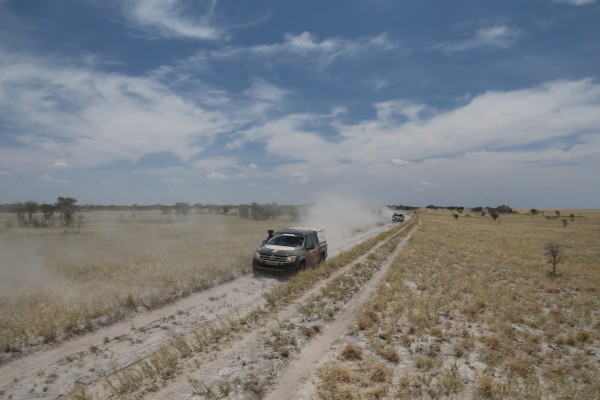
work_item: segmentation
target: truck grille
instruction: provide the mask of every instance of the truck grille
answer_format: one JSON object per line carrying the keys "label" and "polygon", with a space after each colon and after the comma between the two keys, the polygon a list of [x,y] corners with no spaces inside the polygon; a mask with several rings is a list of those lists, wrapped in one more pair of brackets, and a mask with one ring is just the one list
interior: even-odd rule
{"label": "truck grille", "polygon": [[286,262],[287,256],[281,255],[275,255],[277,254],[270,255],[264,254],[260,254],[260,261],[267,261],[282,262]]}

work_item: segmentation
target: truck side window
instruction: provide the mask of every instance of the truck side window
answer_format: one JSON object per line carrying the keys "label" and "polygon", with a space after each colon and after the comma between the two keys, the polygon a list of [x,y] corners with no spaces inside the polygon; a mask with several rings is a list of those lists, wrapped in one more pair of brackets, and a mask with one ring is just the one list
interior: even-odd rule
{"label": "truck side window", "polygon": [[306,240],[306,248],[314,248],[315,246],[315,244],[314,239],[312,234],[308,234]]}

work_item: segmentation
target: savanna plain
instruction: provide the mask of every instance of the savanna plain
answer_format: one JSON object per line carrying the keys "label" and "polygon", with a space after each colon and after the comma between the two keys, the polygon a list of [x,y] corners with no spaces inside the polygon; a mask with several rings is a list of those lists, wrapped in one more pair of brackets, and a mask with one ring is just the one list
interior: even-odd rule
{"label": "savanna plain", "polygon": [[[209,214],[190,215],[184,219],[158,212],[125,212],[83,212],[83,223],[74,231],[65,232],[63,227],[36,228],[18,228],[7,222],[14,218],[11,214],[1,215],[0,236],[0,348],[6,354],[17,354],[36,344],[57,342],[124,318],[130,313],[143,309],[153,309],[202,289],[231,279],[249,271],[249,262],[252,251],[273,225],[274,221],[253,221],[232,216]],[[276,223],[286,224],[285,219]]]}
{"label": "savanna plain", "polygon": [[[242,279],[248,279],[260,293],[261,299],[252,310],[239,311],[210,325],[205,320],[151,353],[99,373],[102,382],[62,380],[60,369],[35,374],[36,385],[17,377],[0,389],[0,398],[152,398],[253,399],[266,398],[286,383],[284,371],[292,372],[310,345],[325,339],[335,325],[344,322],[342,333],[322,352],[303,383],[306,389],[293,397],[319,400],[481,398],[599,399],[600,389],[600,210],[560,210],[560,219],[550,209],[543,215],[530,215],[527,209],[494,218],[476,213],[420,209],[401,224],[384,223],[388,216],[348,227],[352,234],[338,236],[340,241],[377,226],[382,232],[334,255],[321,267],[303,272],[288,280],[249,277],[251,253],[268,229],[293,224],[288,220],[253,221],[230,215],[197,214],[182,220],[152,212],[134,213],[102,212],[86,213],[80,231],[65,233],[59,228],[35,229],[9,226],[10,215],[0,215],[0,367],[20,366],[27,358],[130,319]],[[117,340],[107,336],[103,342],[88,346],[69,359],[56,361],[90,369],[83,359],[101,356]],[[369,285],[374,289],[349,317],[339,317]],[[559,244],[562,253],[554,271],[545,249],[549,243]],[[259,337],[237,356],[229,350],[253,335]],[[214,304],[232,297],[231,293],[206,298]],[[60,381],[64,389],[51,389]],[[164,391],[179,384],[177,391]]]}

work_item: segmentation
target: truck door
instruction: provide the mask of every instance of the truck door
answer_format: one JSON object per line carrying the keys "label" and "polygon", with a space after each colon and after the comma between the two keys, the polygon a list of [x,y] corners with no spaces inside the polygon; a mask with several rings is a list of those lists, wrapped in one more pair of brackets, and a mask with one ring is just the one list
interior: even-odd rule
{"label": "truck door", "polygon": [[309,233],[306,238],[307,258],[307,265],[312,267],[317,265],[320,259],[320,250],[318,245],[318,241],[314,233]]}

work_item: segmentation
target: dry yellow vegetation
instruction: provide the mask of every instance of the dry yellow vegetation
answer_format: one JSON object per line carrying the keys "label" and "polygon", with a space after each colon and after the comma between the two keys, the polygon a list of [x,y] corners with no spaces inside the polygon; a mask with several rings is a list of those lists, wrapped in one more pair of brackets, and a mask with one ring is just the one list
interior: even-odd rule
{"label": "dry yellow vegetation", "polygon": [[270,221],[253,221],[235,216],[208,214],[191,214],[179,221],[175,215],[164,215],[158,211],[131,212],[82,212],[83,218],[79,233],[64,233],[61,227],[35,228],[19,228],[7,223],[14,216],[7,214],[0,215],[0,351],[5,352],[18,352],[26,345],[54,341],[93,329],[99,325],[110,323],[141,307],[153,308],[180,297],[248,271],[253,250],[264,236],[267,229],[279,224],[287,224],[288,220]]}
{"label": "dry yellow vegetation", "polygon": [[[523,210],[519,214],[503,215],[495,222],[488,216],[461,214],[456,220],[449,211],[420,211],[421,226],[394,264],[385,281],[359,315],[338,358],[320,371],[319,398],[331,400],[343,399],[468,398],[512,398],[599,399],[600,393],[600,211],[560,211],[573,217],[554,218],[554,211],[532,217]],[[547,242],[557,242],[563,247],[565,259],[557,265],[558,276],[553,276],[544,249]],[[373,375],[374,364],[382,372]]]}

